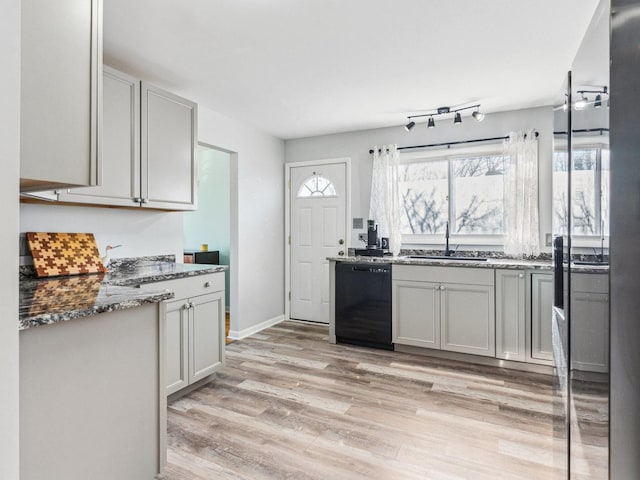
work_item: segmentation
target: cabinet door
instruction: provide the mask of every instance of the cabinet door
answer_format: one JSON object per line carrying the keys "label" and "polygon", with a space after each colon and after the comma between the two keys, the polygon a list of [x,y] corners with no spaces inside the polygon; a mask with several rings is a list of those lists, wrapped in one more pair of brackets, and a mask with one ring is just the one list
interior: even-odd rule
{"label": "cabinet door", "polygon": [[158,88],[142,82],[141,87],[141,170],[143,207],[182,210],[194,210],[196,201],[195,160],[197,109],[196,104]]}
{"label": "cabinet door", "polygon": [[439,349],[440,347],[440,297],[439,284],[428,282],[420,282],[404,280],[394,280],[392,287],[392,343]]}
{"label": "cabinet door", "polygon": [[505,270],[496,270],[496,357],[509,360],[525,361],[526,338],[525,333],[526,321],[525,272],[521,270]]}
{"label": "cabinet door", "polygon": [[140,81],[135,78],[108,67],[104,67],[103,78],[103,116],[101,141],[102,153],[102,166],[99,177],[101,186],[72,189],[61,192],[60,201],[120,206],[130,206],[139,205],[140,189],[140,148],[139,115]]}
{"label": "cabinet door", "polygon": [[552,318],[553,284],[552,275],[548,274],[534,273],[531,276],[531,344],[531,358],[551,362],[553,361],[552,330]]}
{"label": "cabinet door", "polygon": [[97,137],[99,116],[99,94],[102,64],[102,2],[98,0],[65,0],[60,2],[45,0],[21,0],[21,190],[34,191],[73,185],[95,185],[97,181],[98,153]]}
{"label": "cabinet door", "polygon": [[225,310],[224,297],[224,292],[216,292],[214,293],[200,296],[190,299],[192,306],[190,315],[189,336],[190,376],[189,384],[199,380],[213,373],[224,364],[224,342],[225,338],[224,331],[225,326],[224,315]]}
{"label": "cabinet door", "polygon": [[451,284],[441,284],[441,348],[445,350],[487,356],[495,356],[495,306],[494,287],[483,285]]}
{"label": "cabinet door", "polygon": [[571,300],[571,314],[573,321],[571,332],[571,368],[577,370],[604,373],[608,372],[609,316],[609,302],[607,294],[597,293],[573,292]]}
{"label": "cabinet door", "polygon": [[189,342],[188,333],[189,307],[187,299],[184,299],[165,303],[165,315],[166,331],[165,336],[166,340],[165,349],[165,376],[166,394],[169,395],[188,385],[189,381],[188,368],[189,370],[188,353]]}

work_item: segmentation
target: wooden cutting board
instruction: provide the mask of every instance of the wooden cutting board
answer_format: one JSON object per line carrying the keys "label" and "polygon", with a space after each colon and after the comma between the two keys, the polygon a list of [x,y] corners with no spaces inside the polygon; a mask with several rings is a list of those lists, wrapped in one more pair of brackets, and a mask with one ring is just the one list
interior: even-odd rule
{"label": "wooden cutting board", "polygon": [[90,233],[59,233],[27,232],[26,235],[33,258],[35,269],[38,277],[44,277],[104,272],[107,270],[102,263],[94,235]]}

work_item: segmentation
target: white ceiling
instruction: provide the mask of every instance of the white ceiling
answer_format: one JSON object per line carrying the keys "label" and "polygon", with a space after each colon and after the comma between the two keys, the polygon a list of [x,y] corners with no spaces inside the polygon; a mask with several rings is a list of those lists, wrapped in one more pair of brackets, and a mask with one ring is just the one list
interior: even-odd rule
{"label": "white ceiling", "polygon": [[283,139],[406,124],[406,116],[444,106],[478,103],[488,112],[551,104],[556,96],[599,0],[180,0],[104,0],[105,62],[194,100],[226,116],[252,124]]}

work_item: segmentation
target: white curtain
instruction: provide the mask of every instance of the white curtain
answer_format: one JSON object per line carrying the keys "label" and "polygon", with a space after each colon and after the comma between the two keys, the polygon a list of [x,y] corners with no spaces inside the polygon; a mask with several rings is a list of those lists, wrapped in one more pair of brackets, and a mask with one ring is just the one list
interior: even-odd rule
{"label": "white curtain", "polygon": [[374,146],[373,161],[373,173],[372,177],[369,219],[375,220],[378,226],[378,237],[389,237],[390,249],[394,255],[398,255],[401,245],[399,200],[398,195],[398,165],[399,153],[396,145]]}
{"label": "white curtain", "polygon": [[538,200],[538,147],[534,129],[526,132],[511,132],[503,144],[505,156],[508,162],[504,178],[505,210],[505,253],[520,258],[526,256],[538,255],[540,252],[539,233]]}

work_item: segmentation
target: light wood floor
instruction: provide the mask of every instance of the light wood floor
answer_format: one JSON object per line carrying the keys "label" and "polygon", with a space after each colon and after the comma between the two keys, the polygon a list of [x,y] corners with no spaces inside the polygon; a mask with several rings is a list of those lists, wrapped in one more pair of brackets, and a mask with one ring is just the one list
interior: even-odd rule
{"label": "light wood floor", "polygon": [[232,479],[421,479],[557,479],[567,476],[562,466],[565,454],[553,434],[557,419],[551,377],[394,352],[328,344],[328,327],[286,322],[227,346],[227,364],[210,384],[168,406],[168,480]]}

